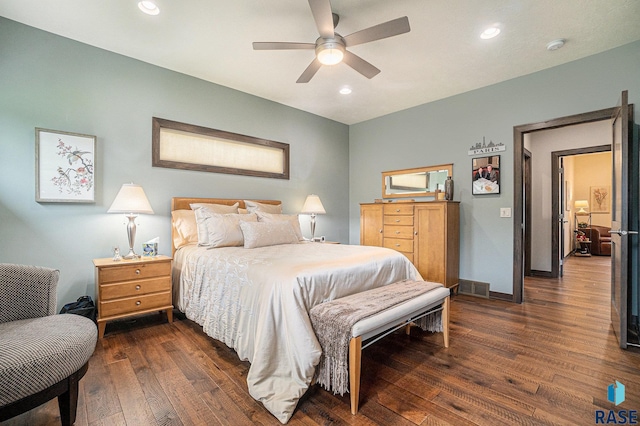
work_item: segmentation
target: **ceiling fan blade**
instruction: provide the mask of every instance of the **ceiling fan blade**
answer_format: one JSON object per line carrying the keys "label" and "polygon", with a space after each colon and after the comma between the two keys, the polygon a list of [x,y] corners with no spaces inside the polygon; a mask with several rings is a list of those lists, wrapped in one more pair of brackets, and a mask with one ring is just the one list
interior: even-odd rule
{"label": "ceiling fan blade", "polygon": [[406,16],[367,28],[344,37],[344,40],[347,47],[365,43],[390,37],[409,32],[410,28],[408,19]]}
{"label": "ceiling fan blade", "polygon": [[312,43],[308,43],[286,42],[253,42],[253,50],[278,50],[301,49],[314,49],[316,44]]}
{"label": "ceiling fan blade", "polygon": [[348,51],[345,51],[343,61],[345,63],[358,72],[370,79],[376,75],[381,72],[380,70],[368,62],[356,55]]}
{"label": "ceiling fan blade", "polygon": [[310,81],[311,79],[316,73],[320,68],[322,65],[318,60],[316,57],[311,63],[305,70],[301,75],[296,82],[297,83],[306,83]]}
{"label": "ceiling fan blade", "polygon": [[333,16],[332,14],[330,0],[308,0],[320,36],[324,38],[334,38],[334,27]]}

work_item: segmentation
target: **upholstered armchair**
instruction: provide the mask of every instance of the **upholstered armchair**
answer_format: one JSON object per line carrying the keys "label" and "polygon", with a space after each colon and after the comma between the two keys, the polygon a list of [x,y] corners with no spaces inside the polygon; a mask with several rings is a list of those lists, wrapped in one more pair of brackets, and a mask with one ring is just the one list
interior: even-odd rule
{"label": "upholstered armchair", "polygon": [[71,425],[75,422],[78,392],[78,383],[88,369],[88,361],[95,349],[97,337],[97,329],[94,323],[87,318],[71,314],[56,315],[56,291],[59,274],[57,270],[41,267],[0,263],[0,422],[21,414],[57,397],[62,425]]}
{"label": "upholstered armchair", "polygon": [[589,228],[585,228],[584,231],[586,235],[590,238],[591,242],[590,249],[591,247],[591,254],[595,255],[606,256],[611,256],[611,244],[610,227],[593,225]]}

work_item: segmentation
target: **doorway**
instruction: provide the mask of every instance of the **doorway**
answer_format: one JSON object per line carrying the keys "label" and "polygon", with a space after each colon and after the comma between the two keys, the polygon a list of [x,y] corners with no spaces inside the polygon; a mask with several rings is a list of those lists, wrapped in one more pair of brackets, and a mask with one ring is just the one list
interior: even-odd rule
{"label": "doorway", "polygon": [[[575,202],[580,200],[590,202],[590,188],[598,185],[611,186],[612,174],[610,167],[611,157],[607,156],[608,164],[604,165],[598,172],[599,176],[596,180],[584,182],[584,176],[589,174],[582,170],[573,170],[573,167],[560,167],[563,160],[582,159],[588,158],[590,154],[599,154],[611,151],[611,144],[551,152],[552,202],[551,239],[552,243],[550,255],[551,259],[551,278],[562,276],[562,269],[564,257],[570,252],[565,253],[564,244],[566,238],[574,239],[565,232],[565,226],[574,232],[575,222],[574,224]],[[586,206],[589,213],[589,224],[601,226],[611,227],[611,217],[610,212],[601,214],[594,212],[604,210]],[[576,183],[574,175],[578,178]],[[610,200],[610,189],[608,196]],[[589,248],[586,242],[585,247]]]}
{"label": "doorway", "polygon": [[[513,293],[513,301],[517,303],[523,303],[524,270],[525,262],[524,250],[525,234],[527,220],[524,200],[531,197],[526,198],[524,193],[525,189],[524,175],[525,157],[525,136],[537,132],[606,120],[610,120],[617,108],[609,108],[607,109],[559,118],[543,122],[524,125],[514,127],[514,232]],[[552,194],[552,200],[557,200],[559,196],[558,192],[559,184],[550,188],[556,194]],[[531,146],[527,146],[527,150],[531,151]],[[530,214],[535,217],[535,211]],[[537,158],[534,153],[533,158]],[[530,253],[531,249],[526,251]]]}

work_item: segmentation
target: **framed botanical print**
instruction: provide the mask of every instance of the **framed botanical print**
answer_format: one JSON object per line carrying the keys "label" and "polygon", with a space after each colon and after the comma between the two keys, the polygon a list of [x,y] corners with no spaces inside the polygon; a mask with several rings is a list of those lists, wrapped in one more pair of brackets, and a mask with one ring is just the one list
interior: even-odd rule
{"label": "framed botanical print", "polygon": [[95,164],[96,136],[36,128],[36,201],[42,203],[50,202],[55,203],[95,203]]}
{"label": "framed botanical print", "polygon": [[611,186],[591,186],[590,189],[590,213],[608,213],[612,210],[610,208],[611,200]]}

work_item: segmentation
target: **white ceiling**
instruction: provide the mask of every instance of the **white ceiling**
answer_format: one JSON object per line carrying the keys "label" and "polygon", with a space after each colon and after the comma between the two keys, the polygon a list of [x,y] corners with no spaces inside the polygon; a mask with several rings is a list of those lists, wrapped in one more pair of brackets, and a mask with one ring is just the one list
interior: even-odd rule
{"label": "white ceiling", "polygon": [[[347,124],[352,124],[555,66],[635,41],[640,39],[640,0],[332,0],[332,10],[341,16],[337,32],[344,35],[399,17],[408,16],[411,28],[410,33],[353,47],[348,49],[382,70],[370,81],[344,64],[321,68],[308,84],[299,84],[295,82],[315,56],[312,50],[254,51],[251,42],[256,41],[274,41],[315,42],[318,34],[307,0],[156,0],[162,12],[157,16],[146,15],[139,11],[136,0],[0,0],[0,16],[95,46],[287,105]],[[503,32],[495,39],[480,40],[479,33],[493,23],[499,24]],[[545,49],[548,42],[563,37],[568,41],[562,49],[550,52]],[[337,90],[346,85],[352,88],[352,95],[340,95]]]}

